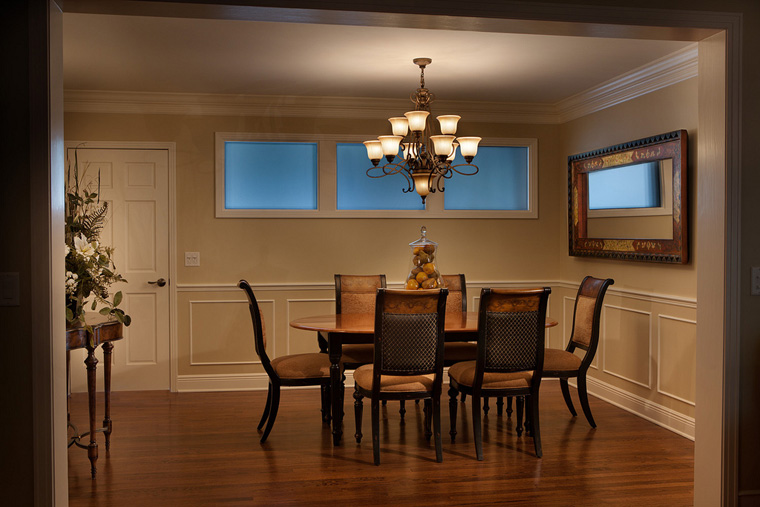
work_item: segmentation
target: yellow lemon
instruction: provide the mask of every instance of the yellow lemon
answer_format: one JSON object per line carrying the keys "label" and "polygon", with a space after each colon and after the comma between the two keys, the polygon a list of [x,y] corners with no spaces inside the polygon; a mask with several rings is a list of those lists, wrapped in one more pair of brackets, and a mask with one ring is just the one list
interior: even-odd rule
{"label": "yellow lemon", "polygon": [[423,271],[428,275],[432,275],[435,271],[435,267],[434,263],[427,263],[422,266]]}
{"label": "yellow lemon", "polygon": [[419,272],[416,276],[416,281],[420,283],[421,283],[428,279],[428,275],[423,271],[424,272]]}
{"label": "yellow lemon", "polygon": [[406,285],[406,290],[417,290],[419,287],[419,283],[414,278],[410,278],[407,282]]}

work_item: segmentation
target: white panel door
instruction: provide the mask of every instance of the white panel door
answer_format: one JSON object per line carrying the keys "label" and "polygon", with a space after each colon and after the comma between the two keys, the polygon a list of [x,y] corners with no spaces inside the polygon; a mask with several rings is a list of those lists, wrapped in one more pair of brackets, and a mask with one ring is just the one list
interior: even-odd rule
{"label": "white panel door", "polygon": [[[110,295],[122,290],[124,298],[120,306],[132,319],[131,325],[124,328],[124,339],[114,343],[112,382],[112,390],[162,390],[170,388],[169,275],[168,151],[161,149],[95,149],[80,146],[77,150],[80,173],[86,169],[82,182],[91,182],[94,188],[100,174],[100,198],[109,202],[108,220],[101,234],[101,243],[115,247],[113,259],[117,270],[128,282],[112,285]],[[78,361],[86,356],[77,350],[71,357],[72,391],[86,391],[85,368]],[[98,349],[98,382],[102,385],[102,352]],[[74,161],[74,148],[68,148],[68,160]],[[154,282],[160,279],[167,281],[163,287]]]}

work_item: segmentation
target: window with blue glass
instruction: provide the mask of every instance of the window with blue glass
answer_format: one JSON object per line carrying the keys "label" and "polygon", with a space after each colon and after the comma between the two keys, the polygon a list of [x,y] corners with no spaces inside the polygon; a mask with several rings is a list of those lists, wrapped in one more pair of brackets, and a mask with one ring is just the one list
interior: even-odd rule
{"label": "window with blue glass", "polygon": [[318,206],[318,154],[317,143],[293,142],[272,142],[224,141],[224,209],[238,209],[265,210],[316,210]]}
{"label": "window with blue glass", "polygon": [[662,203],[662,194],[659,161],[644,163],[595,171],[588,173],[589,194],[589,210],[615,209],[650,208],[660,207]]}
{"label": "window with blue glass", "polygon": [[[463,176],[455,173],[451,179],[446,181],[444,207],[447,210],[529,210],[529,149],[525,146],[480,146],[473,162],[480,169],[475,176]],[[466,163],[458,151],[453,165]],[[462,167],[463,172],[468,172],[472,168]]]}
{"label": "window with blue glass", "polygon": [[365,171],[372,165],[367,156],[367,151],[363,143],[336,143],[336,204],[338,210],[424,210],[420,197],[416,192],[403,193],[401,188],[406,188],[407,183],[402,175],[392,175],[379,178],[370,178]]}

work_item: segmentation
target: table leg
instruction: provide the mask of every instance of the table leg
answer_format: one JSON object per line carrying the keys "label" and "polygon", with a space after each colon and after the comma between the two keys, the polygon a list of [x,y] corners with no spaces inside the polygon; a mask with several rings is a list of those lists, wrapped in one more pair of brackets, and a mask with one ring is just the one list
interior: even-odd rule
{"label": "table leg", "polygon": [[340,361],[342,354],[342,341],[339,333],[328,333],[328,348],[329,358],[331,363],[330,368],[332,412],[332,430],[334,446],[339,446],[342,434],[343,410],[343,385],[342,374],[340,366]]}
{"label": "table leg", "polygon": [[103,426],[104,430],[105,438],[106,451],[110,451],[110,438],[112,430],[112,422],[110,416],[111,373],[113,344],[109,342],[105,342],[102,346],[104,354],[104,394],[105,402]]}
{"label": "table leg", "polygon": [[87,346],[88,355],[85,361],[87,372],[87,383],[89,406],[89,433],[90,441],[88,447],[88,457],[91,463],[91,475],[94,480],[97,471],[96,466],[96,462],[98,458],[98,446],[96,440],[96,429],[95,425],[96,411],[96,366],[98,361],[94,354],[94,348]]}

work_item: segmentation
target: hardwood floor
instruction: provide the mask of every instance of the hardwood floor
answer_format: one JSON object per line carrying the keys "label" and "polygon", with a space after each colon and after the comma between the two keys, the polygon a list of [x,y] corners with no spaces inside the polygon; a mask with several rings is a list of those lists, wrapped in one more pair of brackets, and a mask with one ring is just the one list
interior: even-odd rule
{"label": "hardwood floor", "polygon": [[[355,444],[352,389],[347,389],[344,439],[341,447],[333,448],[329,426],[321,424],[319,390],[284,390],[276,423],[266,443],[260,446],[257,428],[267,392],[184,393],[152,392],[114,392],[112,448],[107,454],[102,434],[97,435],[100,448],[97,479],[91,480],[86,450],[69,448],[70,506],[86,506],[307,505],[504,505],[589,506],[598,505],[691,505],[693,501],[693,442],[592,397],[590,403],[599,428],[591,429],[583,417],[572,418],[564,405],[558,384],[546,381],[541,390],[541,428],[544,458],[536,459],[530,437],[517,437],[512,419],[496,415],[495,406],[484,420],[484,462],[475,461],[469,400],[459,406],[457,443],[452,444],[448,436],[448,397],[442,405],[443,463],[436,463],[434,447],[424,439],[422,406],[407,402],[406,424],[399,424],[398,404],[391,401],[381,415],[381,466],[373,467],[369,403],[365,404],[363,444]],[[72,421],[84,427],[87,419],[86,394],[74,394],[71,403]],[[102,401],[98,418],[102,420]]]}

